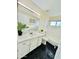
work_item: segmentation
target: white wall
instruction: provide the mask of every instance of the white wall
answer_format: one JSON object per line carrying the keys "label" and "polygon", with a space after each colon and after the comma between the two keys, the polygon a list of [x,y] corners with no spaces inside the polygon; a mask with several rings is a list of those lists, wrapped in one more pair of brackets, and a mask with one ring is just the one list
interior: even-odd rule
{"label": "white wall", "polygon": [[47,27],[47,37],[49,38],[48,41],[52,43],[53,42],[59,44],[60,44],[61,38],[61,28],[60,27],[56,28],[58,27],[49,27],[51,26]]}

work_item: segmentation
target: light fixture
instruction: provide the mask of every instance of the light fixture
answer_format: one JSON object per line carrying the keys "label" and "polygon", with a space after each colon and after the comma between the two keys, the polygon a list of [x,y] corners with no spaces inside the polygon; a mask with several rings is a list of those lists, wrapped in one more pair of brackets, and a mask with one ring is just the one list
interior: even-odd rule
{"label": "light fixture", "polygon": [[27,6],[23,4],[20,2],[17,3],[24,7],[28,9],[34,13],[40,16],[40,14],[33,10]]}

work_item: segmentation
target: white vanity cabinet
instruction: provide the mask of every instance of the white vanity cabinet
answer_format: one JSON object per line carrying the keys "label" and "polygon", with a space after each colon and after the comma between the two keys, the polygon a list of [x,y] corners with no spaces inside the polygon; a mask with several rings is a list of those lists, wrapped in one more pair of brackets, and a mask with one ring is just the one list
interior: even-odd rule
{"label": "white vanity cabinet", "polygon": [[42,41],[42,38],[40,37],[36,37],[38,38],[35,38],[31,40],[30,41],[30,51],[34,50],[36,48],[41,45]]}
{"label": "white vanity cabinet", "polygon": [[42,39],[41,37],[37,38],[39,37],[36,38],[27,40],[28,41],[25,41],[18,43],[18,59],[20,59],[27,54],[32,51],[36,48],[41,45]]}
{"label": "white vanity cabinet", "polygon": [[37,33],[36,35],[32,35],[31,37],[31,35],[27,35],[19,36],[18,39],[18,59],[20,59],[24,56],[32,51],[39,46],[40,46],[42,42],[42,37],[46,34],[41,34]]}
{"label": "white vanity cabinet", "polygon": [[36,38],[32,39],[30,41],[30,52],[36,48],[37,47],[37,43],[38,39]]}
{"label": "white vanity cabinet", "polygon": [[42,42],[42,37],[39,37],[37,43],[36,47],[37,46],[40,46]]}
{"label": "white vanity cabinet", "polygon": [[25,41],[18,44],[18,59],[20,59],[24,56],[29,53],[29,47],[30,49],[29,43],[30,45],[29,41]]}

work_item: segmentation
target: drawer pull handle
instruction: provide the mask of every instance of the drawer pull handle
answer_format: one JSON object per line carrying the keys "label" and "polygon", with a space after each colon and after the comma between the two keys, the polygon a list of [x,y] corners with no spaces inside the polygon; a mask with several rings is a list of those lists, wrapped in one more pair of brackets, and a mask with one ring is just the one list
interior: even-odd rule
{"label": "drawer pull handle", "polygon": [[25,43],[22,44],[25,45]]}

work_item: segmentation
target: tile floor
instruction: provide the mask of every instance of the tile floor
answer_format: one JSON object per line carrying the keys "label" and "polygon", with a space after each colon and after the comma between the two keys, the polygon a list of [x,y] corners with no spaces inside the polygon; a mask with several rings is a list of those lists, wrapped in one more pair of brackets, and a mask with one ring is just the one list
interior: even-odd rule
{"label": "tile floor", "polygon": [[21,58],[22,59],[54,59],[55,54],[58,47],[56,46],[54,46],[47,42],[46,45],[41,44],[40,46],[31,52],[27,55]]}

